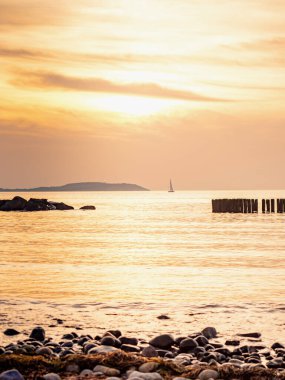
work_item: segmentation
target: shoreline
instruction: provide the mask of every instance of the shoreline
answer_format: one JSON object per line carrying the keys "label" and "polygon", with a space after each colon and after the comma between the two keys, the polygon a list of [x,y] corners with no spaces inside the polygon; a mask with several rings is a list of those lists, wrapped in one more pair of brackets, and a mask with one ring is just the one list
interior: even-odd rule
{"label": "shoreline", "polygon": [[[119,330],[109,330],[100,335],[81,334],[79,330],[64,334],[59,340],[47,336],[43,327],[35,327],[29,333],[29,338],[18,340],[16,331],[9,331],[14,342],[0,348],[0,369],[4,371],[16,369],[27,379],[45,375],[52,372],[58,373],[62,378],[72,377],[94,377],[102,379],[107,378],[127,379],[156,380],[179,378],[190,378],[206,380],[211,378],[218,379],[263,379],[285,379],[285,342],[276,342],[270,347],[263,344],[261,334],[257,332],[245,332],[244,337],[261,339],[261,343],[243,344],[241,340],[221,339],[218,333],[214,327],[207,327],[198,332],[176,336],[169,333],[155,335],[149,340],[134,336],[125,335]],[[201,373],[206,369],[212,369],[212,377],[201,377]],[[96,367],[98,365],[108,366],[106,368]],[[50,378],[45,380],[60,380]],[[81,372],[85,371],[86,376]]]}

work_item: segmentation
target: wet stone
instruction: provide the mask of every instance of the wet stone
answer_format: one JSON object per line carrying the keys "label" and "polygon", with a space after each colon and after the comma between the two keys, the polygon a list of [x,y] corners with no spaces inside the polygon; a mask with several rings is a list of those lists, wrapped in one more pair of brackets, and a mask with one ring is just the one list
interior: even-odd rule
{"label": "wet stone", "polygon": [[143,356],[151,358],[149,357],[157,357],[158,355],[158,354],[155,348],[151,346],[148,346],[144,348],[143,349],[141,353]]}
{"label": "wet stone", "polygon": [[186,352],[190,350],[192,350],[197,347],[198,347],[198,344],[194,339],[190,338],[186,338],[180,342],[179,349],[180,347],[181,352]]}
{"label": "wet stone", "polygon": [[122,336],[122,337],[119,338],[119,342],[120,340],[121,344],[125,344],[134,345],[136,346],[138,343],[138,339],[136,338],[131,338]]}
{"label": "wet stone", "polygon": [[0,374],[0,380],[24,380],[24,378],[22,374],[17,370],[16,369],[13,369],[5,371]]}
{"label": "wet stone", "polygon": [[4,331],[4,335],[9,336],[14,336],[20,334],[20,332],[12,328],[9,328]]}
{"label": "wet stone", "polygon": [[94,376],[94,372],[93,371],[88,369],[85,369],[81,371],[79,375],[82,378],[86,378]]}
{"label": "wet stone", "polygon": [[215,328],[213,327],[207,327],[202,330],[202,333],[207,339],[211,339],[216,337],[217,336],[217,332]]}
{"label": "wet stone", "polygon": [[93,370],[95,372],[100,372],[107,376],[115,376],[115,377],[120,375],[120,371],[117,369],[109,367],[102,365],[96,365]]}
{"label": "wet stone", "polygon": [[137,346],[132,345],[128,344],[122,344],[121,349],[122,350],[126,352],[131,352],[135,353],[136,351],[136,353],[140,352],[140,348]]}
{"label": "wet stone", "polygon": [[45,330],[41,327],[35,327],[32,331],[30,335],[30,338],[32,338],[36,340],[37,341],[43,342],[45,339]]}
{"label": "wet stone", "polygon": [[278,342],[276,342],[270,347],[275,350],[278,348],[280,348],[284,349],[285,347],[284,345]]}
{"label": "wet stone", "polygon": [[232,346],[238,346],[240,345],[240,341],[238,340],[226,340],[225,345]]}
{"label": "wet stone", "polygon": [[158,336],[157,336],[149,341],[149,344],[155,347],[162,349],[167,349],[171,347],[175,342],[173,336],[170,334],[163,334]]}
{"label": "wet stone", "polygon": [[217,371],[209,369],[206,369],[201,372],[200,373],[198,377],[198,379],[203,380],[218,379],[219,375]]}
{"label": "wet stone", "polygon": [[146,362],[148,363],[143,363],[139,368],[139,372],[141,372],[146,373],[155,371],[158,368],[159,364],[160,363],[154,362]]}
{"label": "wet stone", "polygon": [[61,378],[58,374],[54,373],[50,373],[46,374],[43,376],[44,380],[61,380]]}

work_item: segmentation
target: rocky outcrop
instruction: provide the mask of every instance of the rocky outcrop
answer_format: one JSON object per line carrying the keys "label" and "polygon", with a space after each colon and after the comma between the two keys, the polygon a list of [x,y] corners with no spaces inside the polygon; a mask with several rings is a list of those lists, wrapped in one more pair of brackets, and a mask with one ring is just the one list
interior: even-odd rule
{"label": "rocky outcrop", "polygon": [[87,205],[79,208],[81,209],[79,210],[96,210],[96,207],[91,205]]}
{"label": "rocky outcrop", "polygon": [[10,200],[0,200],[0,211],[39,211],[62,210],[70,210],[75,209],[71,206],[67,205],[62,202],[53,202],[46,199],[42,199],[30,198],[28,201],[21,197],[17,196]]}

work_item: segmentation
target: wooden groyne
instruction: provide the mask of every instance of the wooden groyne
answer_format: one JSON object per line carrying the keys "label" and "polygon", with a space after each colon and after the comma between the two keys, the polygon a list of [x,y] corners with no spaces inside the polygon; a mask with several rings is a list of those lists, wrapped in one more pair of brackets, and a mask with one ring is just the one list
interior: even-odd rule
{"label": "wooden groyne", "polygon": [[[259,205],[259,199],[212,199],[212,212],[215,213],[258,213]],[[275,211],[278,213],[285,213],[285,199],[262,199],[261,204],[262,213],[275,213]]]}

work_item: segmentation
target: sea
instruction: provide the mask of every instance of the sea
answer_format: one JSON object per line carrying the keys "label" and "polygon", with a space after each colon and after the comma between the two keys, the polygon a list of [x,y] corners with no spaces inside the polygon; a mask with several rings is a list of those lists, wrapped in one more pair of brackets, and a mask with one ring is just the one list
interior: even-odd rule
{"label": "sea", "polygon": [[[35,197],[64,202],[76,208],[70,211],[22,212],[0,213],[0,345],[12,340],[2,333],[9,326],[21,332],[20,338],[28,335],[33,327],[39,325],[44,327],[48,335],[59,339],[63,333],[75,331],[79,334],[99,335],[110,329],[120,329],[125,335],[146,338],[162,333],[171,333],[176,336],[184,336],[200,331],[209,325],[218,329],[219,339],[236,338],[241,333],[261,332],[261,339],[238,338],[247,343],[258,344],[263,343],[269,345],[277,341],[285,343],[285,214],[213,214],[211,208],[211,198],[285,198],[285,191],[178,191],[171,193],[164,191],[143,192],[70,192],[26,193],[17,194],[26,198]],[[78,210],[83,205],[96,205],[96,211]],[[16,193],[0,193],[0,199],[11,199]]]}

